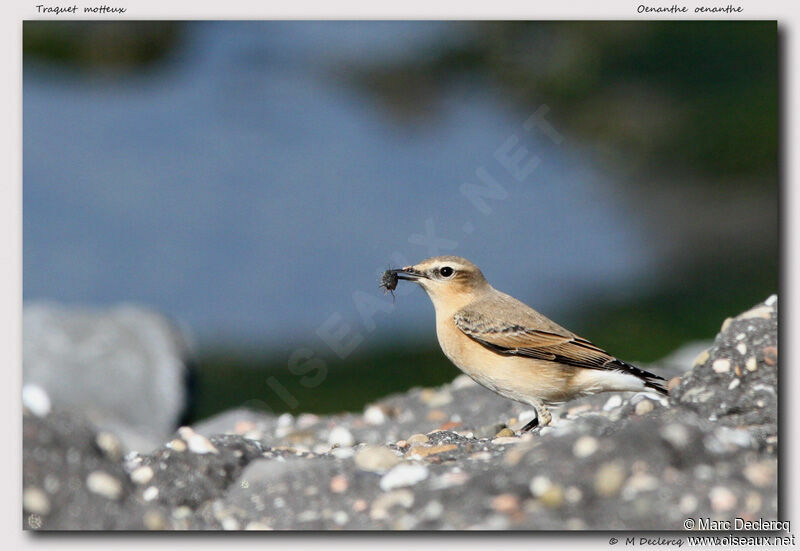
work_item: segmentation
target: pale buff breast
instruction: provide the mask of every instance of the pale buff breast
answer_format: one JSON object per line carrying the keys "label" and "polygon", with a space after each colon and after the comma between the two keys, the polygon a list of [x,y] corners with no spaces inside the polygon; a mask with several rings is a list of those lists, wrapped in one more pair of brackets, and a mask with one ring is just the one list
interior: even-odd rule
{"label": "pale buff breast", "polygon": [[450,314],[437,315],[437,336],[441,347],[446,356],[459,368],[478,383],[508,398],[533,405],[541,402],[556,403],[564,401],[584,393],[572,383],[576,369],[569,366],[562,366],[554,363],[516,356],[506,356],[495,353],[467,336],[457,328]]}

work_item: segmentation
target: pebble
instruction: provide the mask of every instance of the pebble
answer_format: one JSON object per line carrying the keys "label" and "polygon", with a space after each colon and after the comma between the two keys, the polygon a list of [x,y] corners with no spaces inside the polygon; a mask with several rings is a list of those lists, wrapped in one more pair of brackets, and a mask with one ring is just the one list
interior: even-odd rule
{"label": "pebble", "polygon": [[132,472],[130,476],[132,481],[137,484],[143,485],[148,483],[152,478],[154,474],[152,467],[148,466],[141,466],[136,469]]}
{"label": "pebble", "polygon": [[492,439],[492,443],[496,445],[517,444],[521,443],[523,440],[520,438],[515,436],[513,437],[499,437]]}
{"label": "pebble", "polygon": [[412,444],[426,443],[429,441],[429,437],[424,434],[417,433],[412,435],[408,438],[406,440],[408,444]]}
{"label": "pebble", "polygon": [[559,508],[564,502],[564,493],[561,486],[558,484],[552,484],[548,489],[539,496],[539,501],[547,507],[552,509]]}
{"label": "pebble", "polygon": [[688,445],[690,436],[686,428],[680,424],[672,423],[662,428],[660,432],[661,437],[668,442],[675,448],[683,448]]}
{"label": "pebble", "polygon": [[329,432],[328,443],[332,446],[348,447],[354,445],[355,440],[351,432],[346,428],[342,426],[336,426]]}
{"label": "pebble", "polygon": [[146,529],[151,530],[157,531],[162,530],[166,527],[166,523],[164,517],[160,512],[151,510],[146,512],[143,517],[143,523]]}
{"label": "pebble", "polygon": [[509,428],[506,427],[499,431],[495,436],[495,438],[510,437],[516,436],[515,435],[514,431]]}
{"label": "pebble", "polygon": [[747,348],[746,344],[742,343],[738,343],[736,347],[737,351],[742,355],[745,355],[747,352]]}
{"label": "pebble", "polygon": [[753,372],[757,370],[757,362],[756,357],[752,356],[747,359],[745,363],[745,367],[748,371]]}
{"label": "pebble", "polygon": [[710,355],[710,353],[709,349],[707,349],[702,352],[694,359],[693,363],[693,367],[701,365],[705,363],[708,359]]}
{"label": "pebble", "polygon": [[334,493],[338,494],[343,493],[347,490],[349,485],[348,481],[346,477],[342,475],[337,475],[332,477],[330,483],[330,490]]}
{"label": "pebble", "polygon": [[716,512],[724,512],[732,510],[737,505],[737,498],[735,494],[727,488],[722,486],[714,486],[709,493],[709,499],[711,503],[712,510]]}
{"label": "pebble", "polygon": [[199,454],[205,454],[210,453],[215,454],[219,453],[217,449],[205,436],[195,433],[188,439],[187,444],[189,450],[194,453]]}
{"label": "pebble", "polygon": [[185,505],[181,505],[174,509],[171,514],[174,519],[179,520],[187,518],[192,515],[192,509]]}
{"label": "pebble", "polygon": [[41,489],[35,487],[25,488],[23,495],[23,506],[24,510],[30,513],[41,515],[48,515],[51,509],[50,503],[46,493]]}
{"label": "pebble", "polygon": [[387,491],[395,489],[414,485],[428,477],[429,473],[427,467],[423,465],[407,464],[401,464],[396,466],[383,476],[380,481],[379,485],[382,490]]}
{"label": "pebble", "polygon": [[506,493],[494,497],[491,501],[491,507],[498,512],[509,514],[519,510],[520,504],[519,498],[515,495]]}
{"label": "pebble", "polygon": [[245,530],[250,531],[268,531],[273,529],[270,526],[264,523],[257,521],[251,521],[245,526]]}
{"label": "pebble", "polygon": [[97,445],[104,453],[109,458],[116,461],[122,457],[122,446],[118,438],[112,433],[105,431],[101,431],[96,435],[95,442]]}
{"label": "pebble", "polygon": [[681,382],[681,377],[677,376],[672,378],[671,378],[666,385],[668,392],[670,392],[675,388],[679,386]]}
{"label": "pebble", "polygon": [[438,409],[434,409],[429,412],[427,416],[427,421],[439,422],[443,421],[447,419],[447,414],[443,411]]}
{"label": "pebble", "polygon": [[411,447],[406,453],[406,456],[410,458],[422,458],[457,449],[458,446],[454,444],[444,444],[446,445],[430,446],[419,445]]}
{"label": "pebble", "polygon": [[624,466],[617,462],[612,462],[602,465],[595,476],[594,485],[595,492],[602,497],[610,497],[618,494],[625,480],[626,476]]}
{"label": "pebble", "polygon": [[221,521],[222,529],[228,531],[235,531],[240,530],[240,525],[238,521],[233,517],[224,517]]}
{"label": "pebble", "polygon": [[358,499],[353,502],[352,508],[354,512],[360,512],[365,511],[368,505],[367,502],[363,499]]}
{"label": "pebble", "polygon": [[654,405],[652,401],[647,399],[644,399],[636,404],[635,409],[635,415],[642,416],[653,411],[654,409]]}
{"label": "pebble", "polygon": [[593,454],[598,448],[599,444],[596,438],[589,436],[582,436],[575,441],[572,450],[574,455],[579,458],[584,458]]}
{"label": "pebble", "polygon": [[159,494],[159,489],[155,486],[149,486],[142,494],[142,498],[146,501],[151,501],[157,498]]}
{"label": "pebble", "polygon": [[112,500],[118,499],[122,493],[122,484],[114,477],[103,471],[93,471],[88,476],[86,480],[87,488],[92,492]]}
{"label": "pebble", "polygon": [[339,459],[347,459],[353,457],[355,454],[355,450],[349,446],[344,448],[335,448],[330,451],[330,454]]}
{"label": "pebble", "polygon": [[166,447],[173,450],[177,452],[183,452],[187,450],[186,444],[183,440],[179,439],[174,439],[166,444]]}
{"label": "pebble", "polygon": [[378,406],[374,405],[371,405],[366,408],[364,412],[363,417],[366,423],[373,426],[381,425],[386,422],[386,417],[382,409]]}
{"label": "pebble", "polygon": [[49,414],[51,410],[51,402],[48,395],[44,389],[37,385],[31,384],[25,384],[22,390],[22,401],[25,408],[38,417],[43,417]]}
{"label": "pebble", "polygon": [[736,378],[732,380],[728,386],[728,390],[732,390],[739,386],[740,382],[741,384],[741,379]]}
{"label": "pebble", "polygon": [[687,515],[693,513],[697,508],[698,504],[698,500],[694,495],[690,494],[685,494],[681,499],[679,503],[679,509],[682,514]]}
{"label": "pebble", "polygon": [[401,489],[382,494],[374,501],[370,509],[370,518],[374,520],[383,520],[390,517],[390,510],[394,507],[402,507],[408,509],[414,504],[414,495],[409,489]]}
{"label": "pebble", "polygon": [[775,470],[774,465],[766,461],[753,463],[744,468],[744,476],[755,486],[760,487],[767,487],[773,482],[775,475]]}
{"label": "pebble", "polygon": [[712,364],[712,368],[714,372],[718,373],[722,373],[729,372],[731,367],[731,363],[729,359],[723,358],[715,360]]}
{"label": "pebble", "polygon": [[578,487],[574,486],[569,486],[564,492],[564,497],[567,502],[571,504],[575,504],[581,501],[583,496],[582,492]]}
{"label": "pebble", "polygon": [[604,405],[602,409],[606,411],[612,410],[622,405],[622,398],[619,394],[611,396],[608,400]]}
{"label": "pebble", "polygon": [[339,526],[343,526],[347,523],[349,519],[349,515],[344,511],[339,510],[335,512],[332,517],[335,524]]}
{"label": "pebble", "polygon": [[389,470],[400,462],[401,458],[385,447],[381,446],[366,446],[357,452],[354,459],[357,467],[363,470],[371,472],[381,472]]}
{"label": "pebble", "polygon": [[772,366],[776,365],[778,352],[776,346],[768,346],[763,349],[764,358],[764,362],[768,365]]}

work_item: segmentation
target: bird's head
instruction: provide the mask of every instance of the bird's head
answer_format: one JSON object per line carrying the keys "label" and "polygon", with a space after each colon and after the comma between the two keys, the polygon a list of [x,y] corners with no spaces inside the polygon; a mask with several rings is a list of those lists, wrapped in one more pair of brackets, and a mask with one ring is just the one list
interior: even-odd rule
{"label": "bird's head", "polygon": [[437,310],[442,306],[450,310],[456,310],[472,302],[490,287],[488,283],[478,267],[471,262],[463,258],[454,256],[439,256],[426,259],[414,265],[391,271],[397,274],[398,279],[413,281],[419,284],[428,294]]}

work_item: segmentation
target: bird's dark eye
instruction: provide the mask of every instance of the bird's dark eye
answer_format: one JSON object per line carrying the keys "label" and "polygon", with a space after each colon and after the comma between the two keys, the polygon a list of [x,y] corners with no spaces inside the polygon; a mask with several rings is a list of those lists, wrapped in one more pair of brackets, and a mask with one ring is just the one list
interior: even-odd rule
{"label": "bird's dark eye", "polygon": [[442,277],[450,277],[454,272],[453,268],[449,267],[450,266],[445,266],[440,269],[440,273]]}

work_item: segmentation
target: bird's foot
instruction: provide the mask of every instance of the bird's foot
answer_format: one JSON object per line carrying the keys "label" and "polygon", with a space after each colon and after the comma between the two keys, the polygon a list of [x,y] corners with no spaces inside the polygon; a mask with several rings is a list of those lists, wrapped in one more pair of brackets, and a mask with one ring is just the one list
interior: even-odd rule
{"label": "bird's foot", "polygon": [[530,421],[520,429],[520,433],[530,432],[537,428],[541,428],[550,424],[552,417],[548,409],[543,406],[536,406],[536,417]]}

